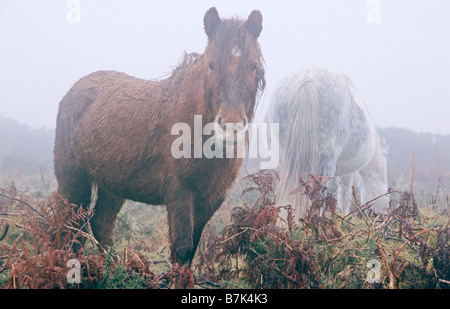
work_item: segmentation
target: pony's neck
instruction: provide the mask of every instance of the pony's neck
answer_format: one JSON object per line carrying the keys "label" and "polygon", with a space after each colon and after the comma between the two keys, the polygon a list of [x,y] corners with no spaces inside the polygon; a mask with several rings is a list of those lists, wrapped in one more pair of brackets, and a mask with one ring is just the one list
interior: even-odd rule
{"label": "pony's neck", "polygon": [[179,114],[189,115],[192,121],[194,115],[204,115],[206,109],[204,83],[207,74],[201,68],[201,55],[195,54],[187,54],[180,65],[174,70],[171,76],[162,81],[166,98],[173,103],[173,108],[178,111]]}
{"label": "pony's neck", "polygon": [[[203,72],[198,69],[200,69],[201,55],[194,53],[189,54],[185,54],[182,61],[180,63],[173,71],[171,76],[170,76],[165,80],[173,86],[177,86],[181,87],[187,84],[193,84],[199,82],[199,78]],[[171,90],[179,89],[178,87],[174,87],[176,88]],[[202,79],[204,81],[204,75]]]}

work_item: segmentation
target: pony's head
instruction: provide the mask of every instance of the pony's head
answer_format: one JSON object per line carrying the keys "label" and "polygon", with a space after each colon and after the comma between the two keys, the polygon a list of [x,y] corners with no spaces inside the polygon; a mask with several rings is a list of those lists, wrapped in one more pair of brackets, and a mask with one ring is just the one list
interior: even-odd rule
{"label": "pony's head", "polygon": [[265,86],[263,60],[259,44],[257,40],[262,30],[262,16],[259,11],[253,10],[247,20],[237,19],[220,19],[217,10],[213,7],[207,11],[204,17],[204,28],[208,38],[208,43],[204,53],[200,58],[200,64],[209,75],[205,80],[205,100],[211,113],[210,120],[215,126],[215,134],[224,141],[234,140],[234,132],[232,138],[227,132],[233,132],[226,130],[227,124],[233,125],[236,133],[244,132],[247,128],[248,123],[253,120],[256,101],[259,92],[263,90]]}

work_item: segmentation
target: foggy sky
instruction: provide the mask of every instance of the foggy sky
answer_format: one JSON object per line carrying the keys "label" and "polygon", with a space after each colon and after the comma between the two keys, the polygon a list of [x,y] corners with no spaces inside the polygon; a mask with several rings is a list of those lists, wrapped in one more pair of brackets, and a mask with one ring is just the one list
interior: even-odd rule
{"label": "foggy sky", "polygon": [[257,111],[257,120],[261,119],[276,84],[287,73],[304,65],[322,65],[349,76],[366,102],[377,126],[410,128],[415,131],[450,134],[450,0],[380,0],[379,23],[369,23],[367,17],[373,12],[372,1],[362,0],[278,1],[248,0],[180,0],[146,1],[80,0],[80,23],[70,23],[68,0],[0,0],[0,114],[33,126],[54,128],[59,101],[78,79],[96,70],[117,70],[142,78],[159,78],[170,72],[180,59],[184,51],[202,53],[206,45],[206,36],[203,29],[203,15],[212,5],[217,8],[221,17],[247,17],[253,9],[261,10],[263,17],[263,30],[259,40],[266,63],[267,88]]}

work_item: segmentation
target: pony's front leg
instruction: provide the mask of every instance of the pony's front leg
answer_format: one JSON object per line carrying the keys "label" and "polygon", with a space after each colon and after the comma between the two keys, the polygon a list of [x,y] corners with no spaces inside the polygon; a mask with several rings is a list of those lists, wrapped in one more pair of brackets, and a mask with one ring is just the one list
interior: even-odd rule
{"label": "pony's front leg", "polygon": [[317,170],[316,169],[316,174],[322,177],[322,182],[325,186],[324,190],[319,192],[318,196],[313,196],[312,201],[313,205],[319,202],[324,200],[328,194],[328,189],[326,183],[323,182],[324,180],[327,181],[327,176],[334,176],[336,171],[336,156],[334,150],[330,148],[324,151],[320,152],[319,157],[319,162]]}
{"label": "pony's front leg", "polygon": [[186,189],[180,189],[173,192],[167,200],[166,202],[168,214],[169,232],[171,255],[171,259],[172,263],[177,263],[181,266],[189,264],[193,255],[193,200],[192,193]]}
{"label": "pony's front leg", "polygon": [[334,176],[336,171],[336,167],[337,157],[336,153],[334,149],[330,147],[330,148],[320,152],[319,157],[319,161],[318,170],[315,172],[319,175],[324,176]]}
{"label": "pony's front leg", "polygon": [[[338,184],[338,203],[339,207],[344,215],[348,215],[353,208],[352,203],[353,200],[352,187],[354,179],[355,174],[349,174],[349,175],[337,177],[340,181],[340,184]],[[361,205],[357,205],[358,207]]]}
{"label": "pony's front leg", "polygon": [[190,262],[192,262],[200,240],[202,235],[202,231],[214,213],[221,205],[225,198],[222,198],[207,200],[201,198],[197,198],[194,203],[194,218],[193,241],[193,254]]}

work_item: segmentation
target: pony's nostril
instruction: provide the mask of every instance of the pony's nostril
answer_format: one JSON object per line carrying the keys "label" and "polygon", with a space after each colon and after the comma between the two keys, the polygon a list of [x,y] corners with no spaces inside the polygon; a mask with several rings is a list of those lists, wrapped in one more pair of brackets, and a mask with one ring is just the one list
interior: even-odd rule
{"label": "pony's nostril", "polygon": [[217,123],[223,128],[224,128],[223,125],[222,121],[223,123],[223,118],[220,114],[217,119]]}
{"label": "pony's nostril", "polygon": [[246,127],[248,123],[248,119],[246,115],[243,119],[243,127],[245,128]]}

